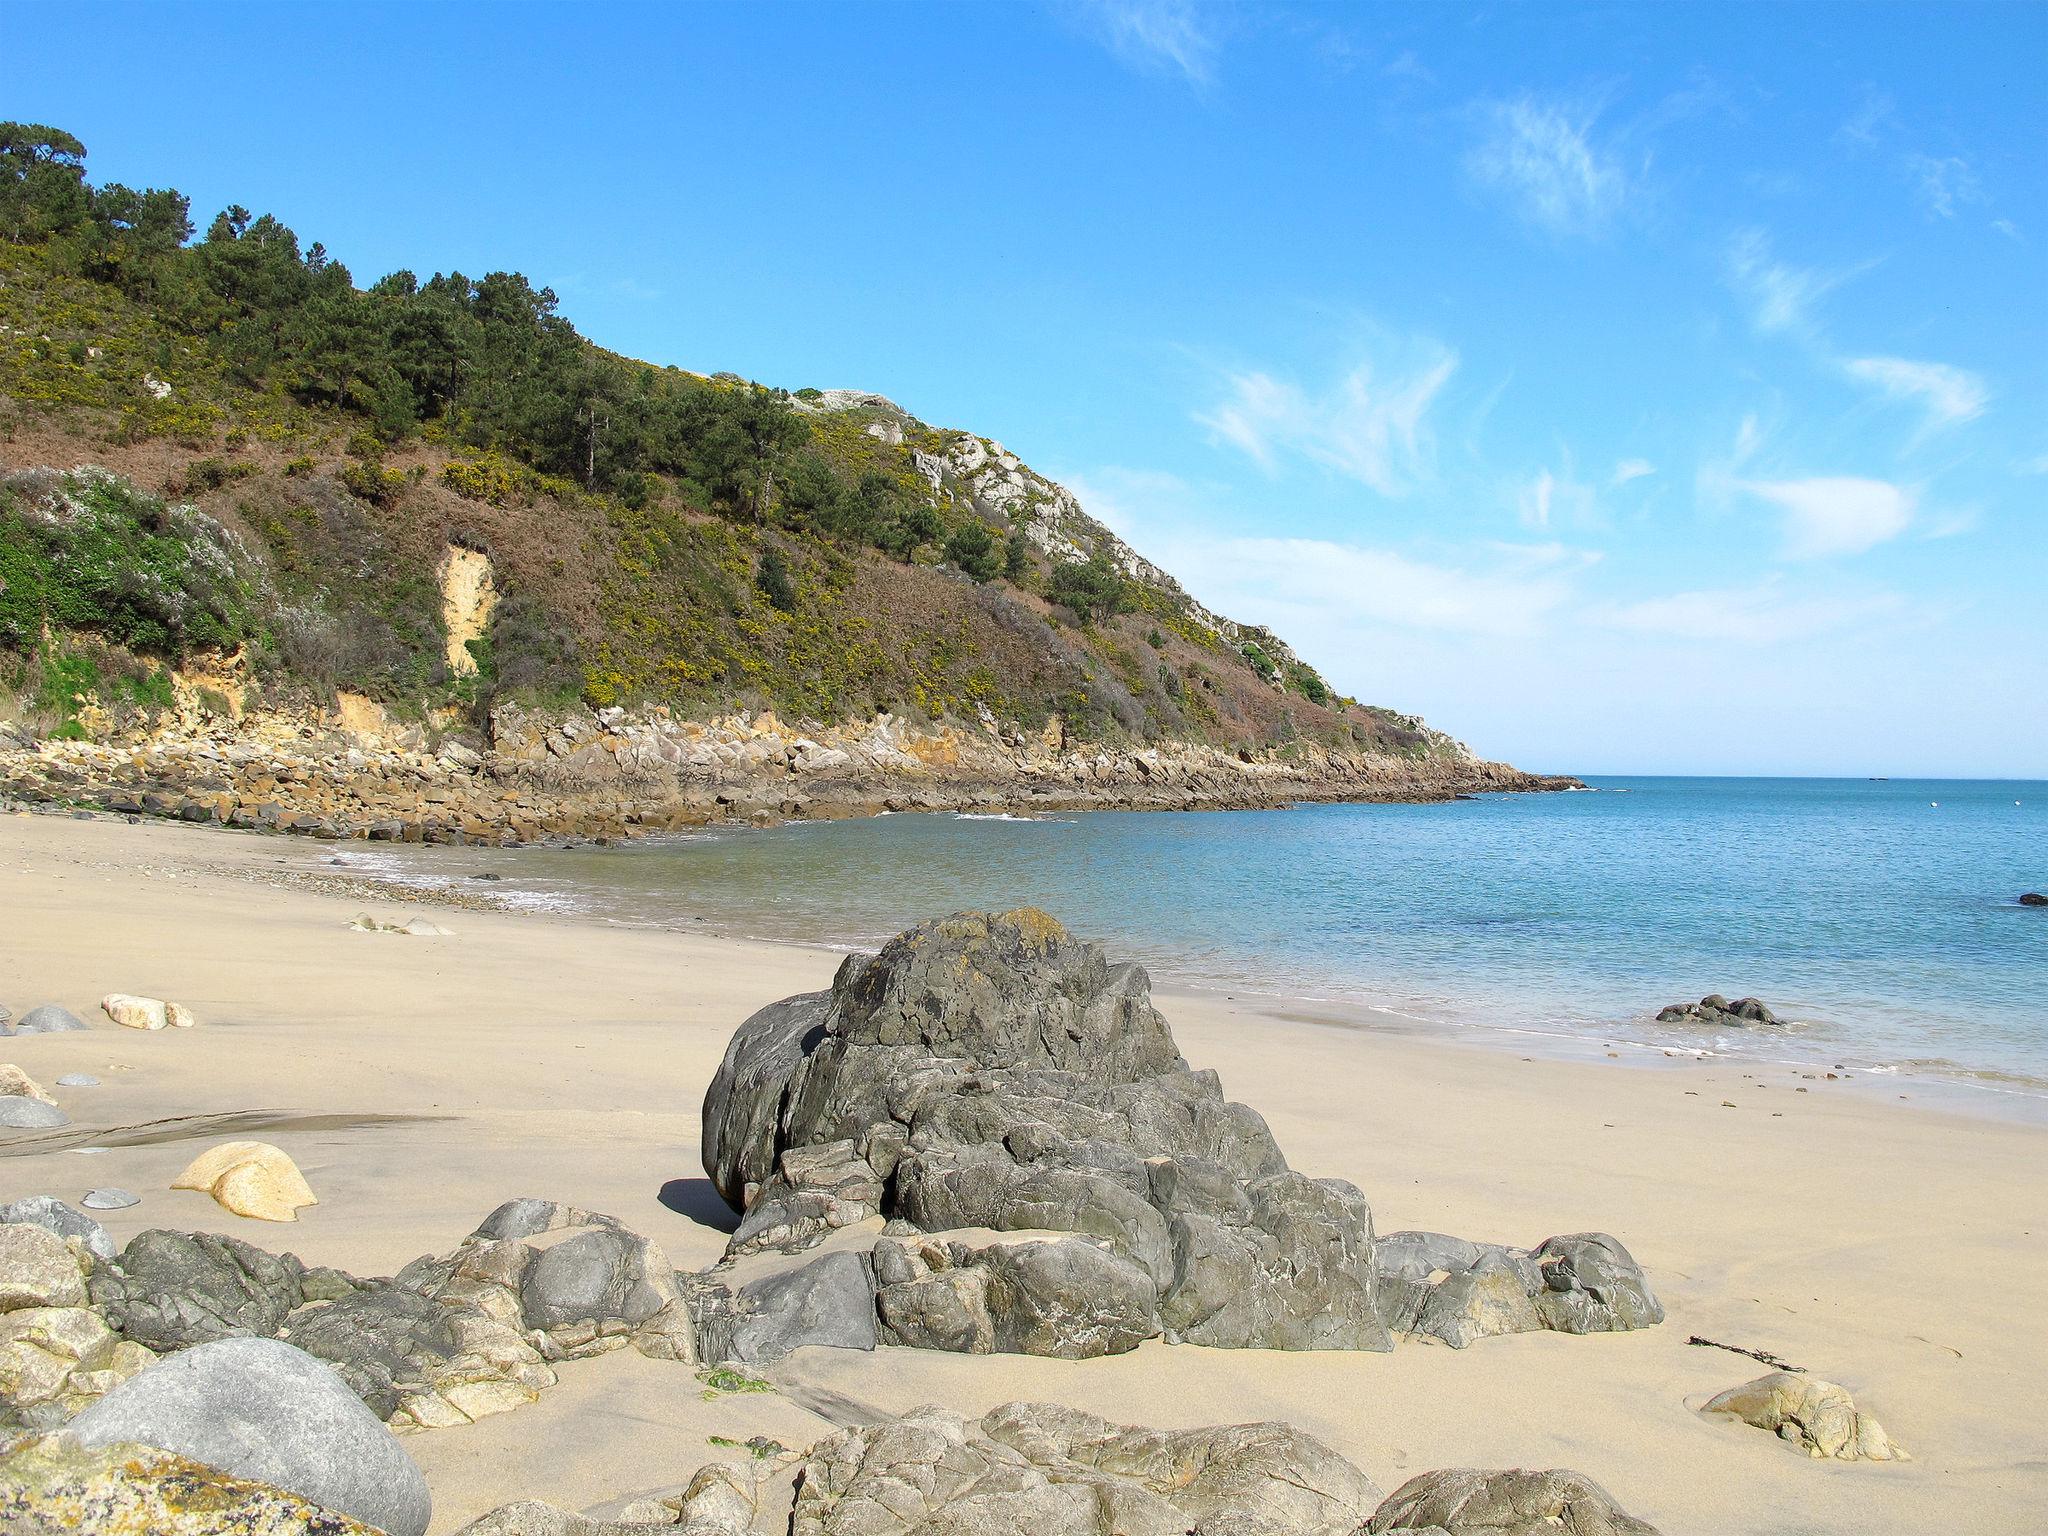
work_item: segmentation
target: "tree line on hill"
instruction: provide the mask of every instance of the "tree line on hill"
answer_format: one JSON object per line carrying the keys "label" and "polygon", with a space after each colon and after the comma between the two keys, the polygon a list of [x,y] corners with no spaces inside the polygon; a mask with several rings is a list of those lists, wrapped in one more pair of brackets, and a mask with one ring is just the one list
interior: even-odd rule
{"label": "tree line on hill", "polygon": [[[972,516],[952,525],[883,469],[828,458],[787,393],[723,375],[711,379],[629,360],[591,345],[558,310],[557,294],[517,273],[391,273],[359,289],[349,268],[278,220],[234,205],[218,214],[198,239],[183,192],[87,181],[85,147],[73,134],[46,125],[0,122],[0,240],[40,246],[53,269],[117,287],[176,329],[203,342],[238,383],[351,413],[383,444],[396,444],[430,426],[454,441],[501,451],[538,470],[639,507],[669,478],[691,502],[733,518],[788,526],[871,547],[904,561],[931,545],[976,581],[1024,578],[1033,562],[1020,528],[1003,538]],[[1085,621],[1123,606],[1124,585],[1104,560],[1050,572],[1049,595]]]}

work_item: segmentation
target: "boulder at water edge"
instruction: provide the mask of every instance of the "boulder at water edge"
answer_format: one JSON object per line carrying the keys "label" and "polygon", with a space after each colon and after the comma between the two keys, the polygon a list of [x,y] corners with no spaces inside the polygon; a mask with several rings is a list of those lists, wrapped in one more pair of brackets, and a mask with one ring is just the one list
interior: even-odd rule
{"label": "boulder at water edge", "polygon": [[200,1345],[156,1363],[80,1414],[63,1432],[67,1443],[89,1449],[132,1443],[151,1446],[288,1492],[394,1536],[425,1536],[432,1506],[425,1480],[397,1440],[324,1363],[288,1344],[269,1339],[236,1338]]}

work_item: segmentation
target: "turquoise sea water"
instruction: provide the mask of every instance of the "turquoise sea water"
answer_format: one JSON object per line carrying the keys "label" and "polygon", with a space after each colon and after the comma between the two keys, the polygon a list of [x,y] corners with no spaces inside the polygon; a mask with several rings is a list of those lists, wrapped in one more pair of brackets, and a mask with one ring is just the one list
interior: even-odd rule
{"label": "turquoise sea water", "polygon": [[[626,921],[868,946],[917,919],[966,907],[1037,905],[1171,982],[1366,1005],[1430,1020],[1851,1062],[2048,1088],[2048,910],[2019,907],[2020,892],[2048,889],[2048,782],[1621,778],[1594,780],[1594,792],[1482,798],[1427,806],[1307,806],[1268,812],[1058,814],[1034,820],[924,814],[711,833],[611,850],[425,851],[438,873],[497,868],[504,890]],[[1688,1033],[1650,1022],[1658,1006],[1714,992],[1758,995],[1798,1024],[1791,1036]]]}

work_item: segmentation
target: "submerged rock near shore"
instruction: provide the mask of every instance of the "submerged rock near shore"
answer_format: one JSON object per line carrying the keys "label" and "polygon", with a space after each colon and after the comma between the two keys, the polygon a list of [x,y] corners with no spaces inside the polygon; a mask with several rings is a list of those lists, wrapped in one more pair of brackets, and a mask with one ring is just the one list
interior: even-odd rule
{"label": "submerged rock near shore", "polygon": [[1757,997],[1745,997],[1733,1002],[1718,994],[1710,994],[1696,1003],[1669,1004],[1655,1016],[1658,1023],[1685,1023],[1734,1028],[1767,1027],[1783,1027],[1787,1023]]}

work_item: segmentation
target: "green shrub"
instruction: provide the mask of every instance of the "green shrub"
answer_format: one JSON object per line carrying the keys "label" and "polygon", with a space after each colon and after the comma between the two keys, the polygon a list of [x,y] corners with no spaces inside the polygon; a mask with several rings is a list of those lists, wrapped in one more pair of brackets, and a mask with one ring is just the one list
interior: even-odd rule
{"label": "green shrub", "polygon": [[993,536],[985,525],[976,520],[964,524],[947,539],[944,549],[946,558],[977,583],[986,583],[997,575],[1003,566]]}
{"label": "green shrub", "polygon": [[142,655],[177,658],[197,650],[229,650],[258,634],[256,565],[237,537],[211,518],[190,506],[168,504],[98,471],[58,477],[15,476],[0,492],[0,644],[25,653],[38,646],[44,625],[95,634]]}
{"label": "green shrub", "polygon": [[192,461],[186,468],[184,475],[186,494],[202,494],[256,474],[257,465],[244,461],[226,461],[212,456]]}
{"label": "green shrub", "polygon": [[1004,546],[1003,571],[1005,578],[1013,583],[1021,583],[1032,569],[1031,546],[1022,526],[1011,529]]}
{"label": "green shrub", "polygon": [[762,549],[754,583],[773,607],[785,613],[794,611],[796,605],[796,595],[791,583],[787,567],[780,552],[771,546]]}
{"label": "green shrub", "polygon": [[409,481],[404,471],[383,469],[373,462],[356,460],[344,465],[337,473],[337,479],[351,494],[384,508],[393,506]]}
{"label": "green shrub", "polygon": [[1052,601],[1068,608],[1082,625],[1119,612],[1128,604],[1127,583],[1106,557],[1098,553],[1085,562],[1061,562],[1054,565],[1046,593]]}

